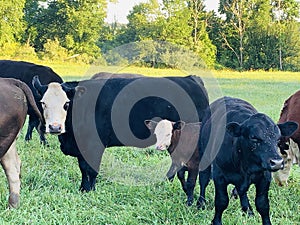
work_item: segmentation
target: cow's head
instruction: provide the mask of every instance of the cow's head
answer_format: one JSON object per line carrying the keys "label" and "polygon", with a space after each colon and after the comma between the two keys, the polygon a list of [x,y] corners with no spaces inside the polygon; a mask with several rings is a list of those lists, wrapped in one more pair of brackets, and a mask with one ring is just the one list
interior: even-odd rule
{"label": "cow's head", "polygon": [[299,148],[297,143],[296,143],[291,139],[289,139],[287,143],[284,144],[289,147],[282,152],[282,149],[278,148],[278,151],[281,156],[284,160],[284,168],[272,174],[275,181],[279,186],[283,186],[288,185],[288,179],[292,165],[298,163],[297,154],[299,155]]}
{"label": "cow's head", "polygon": [[272,171],[276,171],[283,168],[284,164],[283,160],[280,156],[277,151],[277,144],[281,136],[289,136],[293,134],[296,130],[298,128],[298,124],[294,122],[285,122],[285,123],[276,125],[270,118],[263,114],[257,113],[246,120],[241,124],[233,122],[227,124],[227,131],[233,136],[238,138],[238,146],[237,150],[243,159],[244,162],[249,165],[250,169],[254,171],[267,170]]}
{"label": "cow's head", "polygon": [[149,130],[153,132],[156,136],[157,142],[156,140],[155,148],[158,150],[164,150],[168,149],[171,144],[173,135],[176,130],[181,130],[185,126],[185,122],[181,121],[176,122],[172,122],[168,120],[162,120],[158,122],[151,120],[146,120],[145,123]]}
{"label": "cow's head", "polygon": [[287,186],[288,184],[288,182],[287,182],[290,172],[290,170],[293,164],[293,156],[291,151],[289,150],[285,151],[285,154],[282,155],[279,149],[279,154],[280,154],[284,161],[284,168],[275,172],[272,174],[275,181],[279,186]]}
{"label": "cow's head", "polygon": [[65,122],[69,105],[71,99],[74,95],[75,89],[70,88],[58,83],[54,82],[47,85],[42,85],[39,80],[37,76],[35,76],[32,82],[33,86],[36,90],[42,97],[40,101],[42,105],[43,112],[43,116],[45,121],[46,130],[44,131],[47,133],[56,134],[60,134],[65,132]]}

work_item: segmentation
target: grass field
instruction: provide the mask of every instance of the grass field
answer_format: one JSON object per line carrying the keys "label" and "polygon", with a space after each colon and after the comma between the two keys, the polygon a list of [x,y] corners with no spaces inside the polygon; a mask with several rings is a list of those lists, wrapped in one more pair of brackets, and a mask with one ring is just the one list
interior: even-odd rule
{"label": "grass field", "polygon": [[[212,181],[209,186],[207,195],[208,205],[206,210],[197,210],[195,204],[190,207],[185,207],[185,196],[177,179],[172,183],[164,181],[163,177],[170,162],[168,155],[164,152],[157,152],[152,149],[120,148],[111,148],[106,150],[96,185],[96,191],[82,194],[78,190],[80,183],[81,176],[76,159],[65,155],[60,151],[57,136],[48,136],[50,147],[41,147],[35,131],[33,140],[28,143],[24,143],[24,137],[27,126],[26,124],[18,140],[18,149],[22,162],[22,174],[21,207],[16,210],[7,210],[7,203],[8,191],[5,176],[1,176],[0,194],[0,224],[107,224],[134,224],[167,224],[178,225],[209,224],[213,216],[213,201],[214,191]],[[267,114],[277,122],[284,100],[300,88],[300,73],[258,72],[249,72],[241,73],[225,71],[219,72],[213,71],[211,76],[205,75],[208,82],[213,79],[216,83],[207,86],[209,92],[213,93],[216,89],[220,90],[212,97],[215,98],[222,94],[242,98],[253,104],[258,110]],[[294,165],[288,187],[278,187],[272,182],[270,191],[271,219],[274,225],[293,225],[300,224],[300,169]],[[223,223],[229,225],[235,224],[239,225],[246,224],[257,225],[262,223],[259,214],[255,211],[255,216],[250,218],[242,214],[238,201],[232,199],[223,217]],[[89,73],[90,68],[78,65],[69,69],[64,66],[51,65],[57,73],[61,74],[65,80],[80,79]],[[183,71],[165,70],[154,70],[130,67],[121,69],[122,72],[132,72],[158,76],[167,75],[184,75]],[[253,187],[249,191],[250,200],[253,207],[255,191]],[[131,172],[124,177],[117,174],[125,168]],[[195,201],[200,192],[198,183],[195,190]]]}

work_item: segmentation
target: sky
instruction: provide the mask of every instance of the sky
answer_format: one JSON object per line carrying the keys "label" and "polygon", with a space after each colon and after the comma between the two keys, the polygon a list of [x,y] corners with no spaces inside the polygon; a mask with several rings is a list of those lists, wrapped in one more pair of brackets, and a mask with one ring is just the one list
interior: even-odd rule
{"label": "sky", "polygon": [[[143,2],[147,2],[147,0],[118,0],[118,3],[108,3],[108,10],[107,15],[106,22],[114,22],[116,21],[120,23],[126,23],[128,22],[126,17],[131,9],[133,8],[133,6],[139,3]],[[211,10],[216,10],[217,12],[218,4],[219,0],[204,0],[206,6],[206,10],[210,11]]]}

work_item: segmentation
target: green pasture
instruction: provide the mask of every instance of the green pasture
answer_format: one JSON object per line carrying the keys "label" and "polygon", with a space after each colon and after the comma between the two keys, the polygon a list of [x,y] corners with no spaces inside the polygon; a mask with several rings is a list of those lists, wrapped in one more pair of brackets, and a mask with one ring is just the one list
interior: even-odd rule
{"label": "green pasture", "polygon": [[[186,198],[177,179],[172,183],[164,181],[163,177],[170,163],[169,157],[166,152],[159,152],[152,149],[122,148],[113,148],[107,149],[103,158],[101,170],[96,185],[96,191],[88,193],[82,193],[78,190],[81,180],[81,176],[76,159],[65,155],[60,151],[59,144],[56,136],[48,136],[49,147],[42,147],[35,131],[33,141],[25,144],[24,137],[27,125],[26,123],[18,140],[18,150],[22,163],[21,207],[16,210],[7,210],[8,189],[4,173],[1,177],[0,194],[0,224],[31,224],[38,225],[61,224],[138,225],[143,224],[192,225],[196,224],[205,225],[209,224],[213,217],[213,207],[214,191],[212,181],[207,189],[207,198],[208,202],[206,211],[197,210],[195,204],[190,207],[185,206]],[[211,93],[218,91],[212,98],[216,98],[221,94],[242,98],[253,104],[258,110],[267,114],[277,122],[284,100],[300,88],[300,73],[260,72],[249,72],[241,73],[226,71],[214,71],[205,73],[205,80],[213,83],[207,87]],[[293,168],[288,187],[278,187],[273,181],[269,192],[271,209],[271,219],[274,225],[295,225],[300,224],[300,169],[296,164]],[[224,225],[241,225],[245,224],[258,225],[262,223],[259,215],[255,210],[255,216],[250,218],[242,214],[239,205],[239,201],[231,199],[228,208],[225,212],[223,218]],[[68,69],[67,65],[52,65],[50,66],[66,80],[82,79],[91,68],[85,65],[77,65]],[[149,69],[132,67],[122,69],[117,71],[140,73],[155,76],[184,75],[183,71]],[[249,192],[251,203],[254,208],[255,189],[252,187]],[[195,190],[195,202],[200,192],[198,183]]]}

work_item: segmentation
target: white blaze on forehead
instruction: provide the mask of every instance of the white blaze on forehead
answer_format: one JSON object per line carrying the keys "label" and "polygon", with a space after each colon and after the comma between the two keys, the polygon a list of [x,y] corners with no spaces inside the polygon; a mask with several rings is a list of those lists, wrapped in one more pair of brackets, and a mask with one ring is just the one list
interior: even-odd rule
{"label": "white blaze on forehead", "polygon": [[160,120],[162,121],[158,122],[155,128],[154,133],[156,136],[157,141],[155,145],[156,149],[160,150],[164,150],[168,148],[170,146],[171,142],[173,126],[172,122],[167,120]]}
{"label": "white blaze on forehead", "polygon": [[65,122],[67,113],[64,107],[65,104],[70,101],[67,96],[65,91],[64,91],[59,83],[50,83],[47,90],[44,95],[41,101],[43,108],[43,113],[46,124],[46,133],[50,132],[49,131],[49,125],[60,125],[61,127],[61,133],[65,133]]}

